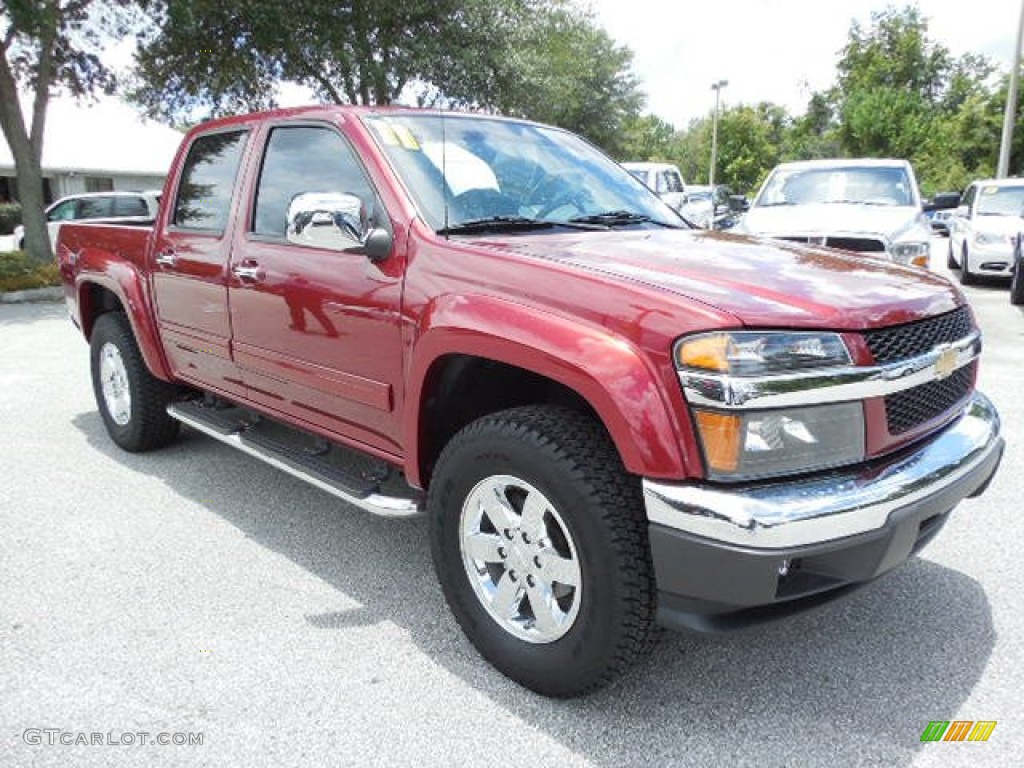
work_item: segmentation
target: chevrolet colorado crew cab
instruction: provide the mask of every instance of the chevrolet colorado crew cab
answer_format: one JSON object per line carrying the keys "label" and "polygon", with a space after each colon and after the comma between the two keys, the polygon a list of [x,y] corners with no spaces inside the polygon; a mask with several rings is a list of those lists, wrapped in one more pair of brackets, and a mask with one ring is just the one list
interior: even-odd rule
{"label": "chevrolet colorado crew cab", "polygon": [[315,107],[228,118],[197,126],[183,139],[152,228],[70,223],[59,233],[59,257],[71,316],[90,343],[95,399],[111,440],[127,451],[146,451],[168,444],[183,423],[379,516],[427,515],[432,558],[449,608],[471,642],[501,672],[535,691],[558,698],[582,694],[613,680],[650,646],[657,625],[719,631],[794,612],[843,594],[904,562],[936,535],[959,500],[982,492],[997,467],[1003,445],[996,409],[974,388],[982,339],[960,289],[932,273],[810,245],[692,230],[654,194],[591,145],[564,130],[497,117],[397,109]]}

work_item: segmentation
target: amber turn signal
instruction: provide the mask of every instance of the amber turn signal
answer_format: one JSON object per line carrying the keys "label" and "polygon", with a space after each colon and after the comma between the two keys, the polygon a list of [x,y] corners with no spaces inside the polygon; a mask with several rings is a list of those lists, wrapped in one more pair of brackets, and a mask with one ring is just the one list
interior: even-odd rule
{"label": "amber turn signal", "polygon": [[741,431],[741,417],[736,415],[722,414],[697,410],[695,414],[708,467],[715,472],[735,472],[738,468]]}

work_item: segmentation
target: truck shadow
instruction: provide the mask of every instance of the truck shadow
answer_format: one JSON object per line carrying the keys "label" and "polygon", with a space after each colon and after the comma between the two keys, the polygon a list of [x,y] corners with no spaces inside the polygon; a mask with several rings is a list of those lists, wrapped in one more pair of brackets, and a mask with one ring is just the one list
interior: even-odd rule
{"label": "truck shadow", "polygon": [[[96,413],[81,413],[72,421],[94,448],[135,471],[156,477],[182,497],[204,506],[262,546],[284,556],[362,606],[353,610],[305,615],[306,624],[326,632],[390,621],[402,625],[422,652],[509,712],[595,764],[605,766],[694,765],[795,765],[827,752],[835,765],[909,765],[923,744],[918,739],[930,719],[953,720],[982,674],[996,641],[989,604],[979,584],[962,573],[919,558],[841,602],[788,621],[721,638],[700,638],[664,633],[651,658],[613,688],[581,700],[557,702],[538,697],[508,681],[477,656],[448,613],[434,579],[424,520],[391,521],[374,518],[267,466],[189,430],[170,449],[143,456],[124,454],[111,444]],[[244,491],[224,492],[224,477],[245,477]]]}

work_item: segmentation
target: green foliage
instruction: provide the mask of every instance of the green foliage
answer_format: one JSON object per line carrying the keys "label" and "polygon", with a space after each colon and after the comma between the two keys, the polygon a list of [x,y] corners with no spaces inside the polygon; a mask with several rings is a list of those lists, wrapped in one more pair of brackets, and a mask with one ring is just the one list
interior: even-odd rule
{"label": "green foliage", "polygon": [[213,115],[273,107],[275,85],[287,81],[309,86],[323,102],[386,105],[412,93],[421,105],[477,108],[535,119],[568,128],[611,150],[621,141],[623,121],[637,114],[643,99],[631,70],[632,52],[616,44],[592,17],[567,0],[372,0],[341,4],[296,0],[249,0],[227,4],[213,0],[167,0],[149,37],[141,43],[132,97],[153,115],[180,122]]}
{"label": "green foliage", "polygon": [[23,251],[0,253],[0,292],[14,291],[61,285],[61,277],[58,265],[53,261],[42,264],[31,258]]}
{"label": "green foliage", "polygon": [[21,205],[18,203],[2,203],[0,206],[0,235],[11,235],[15,226],[21,223]]}
{"label": "green foliage", "polygon": [[[32,0],[6,0],[0,7],[0,126],[14,159],[27,245],[33,258],[43,264],[52,258],[52,249],[46,230],[41,162],[46,115],[50,97],[58,89],[77,97],[89,96],[97,91],[112,92],[115,84],[114,77],[98,56],[107,42],[124,34],[136,20],[132,13],[139,4],[128,0],[83,0],[79,2],[40,2]],[[28,110],[22,107],[22,93],[30,95]]]}
{"label": "green foliage", "polygon": [[[738,190],[753,192],[770,169],[778,162],[829,157],[902,157],[912,160],[924,195],[961,189],[972,180],[995,173],[1008,80],[993,84],[994,67],[988,59],[971,53],[955,58],[948,49],[929,38],[927,21],[914,6],[874,13],[869,24],[852,23],[847,43],[841,51],[834,86],[810,97],[805,114],[793,118],[774,105],[736,105],[721,112],[719,123],[719,158],[716,178]],[[710,153],[711,116],[693,121],[687,129],[656,145],[647,136],[662,136],[641,123],[632,147],[651,147],[678,164],[689,182],[706,180]],[[1024,132],[1017,131],[1011,155],[1011,173],[1024,171]],[[1024,124],[1024,99],[1017,115],[1017,125]]]}

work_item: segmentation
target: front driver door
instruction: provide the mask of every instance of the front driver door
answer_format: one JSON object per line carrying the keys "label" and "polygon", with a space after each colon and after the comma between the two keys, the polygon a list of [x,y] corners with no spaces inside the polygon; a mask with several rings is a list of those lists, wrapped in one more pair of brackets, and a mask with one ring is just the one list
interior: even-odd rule
{"label": "front driver door", "polygon": [[394,455],[400,454],[400,427],[395,403],[401,378],[400,311],[402,266],[395,255],[375,261],[362,254],[289,243],[285,238],[288,206],[301,193],[357,195],[379,226],[390,226],[368,177],[346,138],[331,124],[284,124],[273,126],[267,133],[247,230],[236,239],[229,292],[234,354],[252,400],[300,421],[319,426],[351,441]]}

